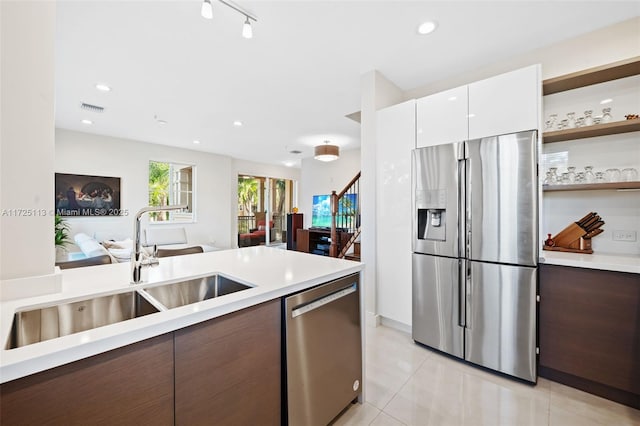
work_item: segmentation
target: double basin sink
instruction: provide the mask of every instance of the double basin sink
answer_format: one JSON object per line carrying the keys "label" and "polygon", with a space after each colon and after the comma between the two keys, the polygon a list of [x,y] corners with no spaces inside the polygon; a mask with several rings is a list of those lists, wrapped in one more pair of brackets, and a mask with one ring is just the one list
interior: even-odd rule
{"label": "double basin sink", "polygon": [[247,285],[240,283],[219,274],[136,290],[70,302],[60,302],[55,305],[34,309],[15,312],[10,336],[5,349],[12,349],[39,342],[108,325],[162,311],[222,296],[251,288]]}

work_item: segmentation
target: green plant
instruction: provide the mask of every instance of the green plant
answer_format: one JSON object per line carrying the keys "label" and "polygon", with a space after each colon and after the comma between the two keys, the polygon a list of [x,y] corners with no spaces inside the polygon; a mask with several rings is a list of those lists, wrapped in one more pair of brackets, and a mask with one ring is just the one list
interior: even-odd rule
{"label": "green plant", "polygon": [[59,215],[55,215],[54,229],[55,231],[55,246],[63,248],[70,242],[69,237],[69,232],[70,228],[68,223]]}

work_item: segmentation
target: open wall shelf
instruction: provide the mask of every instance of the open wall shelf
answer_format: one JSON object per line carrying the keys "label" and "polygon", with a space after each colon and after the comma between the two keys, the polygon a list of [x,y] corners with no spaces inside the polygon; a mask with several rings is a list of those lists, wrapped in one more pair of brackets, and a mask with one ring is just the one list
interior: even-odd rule
{"label": "open wall shelf", "polygon": [[550,143],[578,139],[617,134],[640,131],[640,119],[632,119],[634,120],[629,120],[613,122],[582,127],[555,131],[543,132],[543,143]]}
{"label": "open wall shelf", "polygon": [[618,79],[640,74],[640,57],[635,57],[605,65],[591,68],[549,79],[543,81],[543,95],[548,95],[560,92]]}
{"label": "open wall shelf", "polygon": [[543,185],[542,187],[544,192],[563,191],[574,191],[597,190],[625,190],[636,189],[640,190],[640,181],[634,181],[632,182],[623,182],[601,183],[579,184],[553,185]]}

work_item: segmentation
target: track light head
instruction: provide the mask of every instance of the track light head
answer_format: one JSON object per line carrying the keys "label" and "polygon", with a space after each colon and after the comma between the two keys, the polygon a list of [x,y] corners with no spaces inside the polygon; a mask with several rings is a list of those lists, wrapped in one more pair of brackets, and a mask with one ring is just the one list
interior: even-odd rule
{"label": "track light head", "polygon": [[242,31],[242,35],[244,38],[251,39],[253,35],[251,26],[250,21],[248,16],[246,16],[246,19],[244,23]]}
{"label": "track light head", "polygon": [[202,6],[201,9],[201,15],[206,19],[212,19],[213,17],[213,10],[211,0],[203,0]]}

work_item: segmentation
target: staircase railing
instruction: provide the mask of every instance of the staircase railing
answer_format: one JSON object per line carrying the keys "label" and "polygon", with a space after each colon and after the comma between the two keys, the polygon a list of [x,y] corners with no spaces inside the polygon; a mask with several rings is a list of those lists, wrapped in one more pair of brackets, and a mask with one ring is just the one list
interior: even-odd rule
{"label": "staircase railing", "polygon": [[350,182],[345,187],[341,192],[332,191],[331,198],[331,242],[329,256],[336,257],[342,258],[360,234],[360,227],[361,215],[359,193],[359,181],[361,174],[359,171]]}

